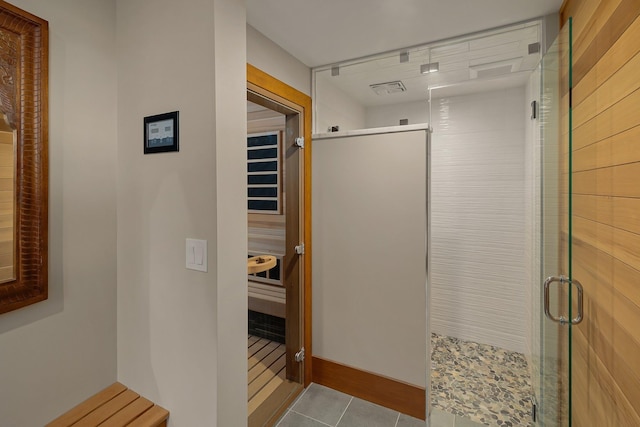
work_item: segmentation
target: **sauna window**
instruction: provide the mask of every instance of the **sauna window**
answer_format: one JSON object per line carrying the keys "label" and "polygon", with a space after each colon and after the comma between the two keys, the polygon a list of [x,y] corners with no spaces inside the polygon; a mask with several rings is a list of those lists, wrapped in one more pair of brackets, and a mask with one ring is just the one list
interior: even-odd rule
{"label": "sauna window", "polygon": [[250,134],[247,138],[247,161],[248,183],[248,213],[259,213],[280,214],[282,209],[281,172],[281,132],[268,132],[257,134]]}

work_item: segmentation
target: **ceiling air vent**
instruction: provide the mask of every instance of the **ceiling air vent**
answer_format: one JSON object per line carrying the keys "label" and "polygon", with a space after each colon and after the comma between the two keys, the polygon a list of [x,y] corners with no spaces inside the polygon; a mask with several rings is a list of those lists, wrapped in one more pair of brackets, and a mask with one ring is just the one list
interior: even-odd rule
{"label": "ceiling air vent", "polygon": [[371,89],[378,95],[384,95],[396,93],[405,92],[406,88],[401,81],[392,81],[394,82],[379,83],[370,85]]}
{"label": "ceiling air vent", "polygon": [[512,71],[512,65],[507,65],[503,66],[496,67],[479,70],[477,70],[477,78],[489,78],[511,73]]}
{"label": "ceiling air vent", "polygon": [[471,79],[484,78],[490,78],[494,77],[519,71],[522,63],[522,57],[519,57],[496,62],[479,64],[469,66],[470,77]]}

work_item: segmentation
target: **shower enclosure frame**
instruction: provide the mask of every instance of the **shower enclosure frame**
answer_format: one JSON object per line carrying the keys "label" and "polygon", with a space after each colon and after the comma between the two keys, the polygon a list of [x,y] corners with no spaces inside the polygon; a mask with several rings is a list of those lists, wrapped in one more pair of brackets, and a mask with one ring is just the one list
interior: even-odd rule
{"label": "shower enclosure frame", "polygon": [[[557,350],[556,358],[564,358],[563,361],[555,360],[558,364],[559,368],[556,373],[557,384],[564,383],[563,387],[567,387],[569,394],[563,398],[560,399],[559,404],[569,406],[567,418],[571,418],[571,395],[570,391],[571,383],[571,367],[570,363],[571,353],[570,347],[571,343],[570,325],[565,334],[558,334],[569,337],[566,348],[559,348],[565,345],[565,340],[558,339],[557,343]],[[316,76],[316,72],[321,71],[327,72],[331,71],[331,76],[337,76],[342,71],[339,67],[347,67],[350,65],[358,64],[379,58],[386,57],[391,58],[408,51],[413,48],[411,47],[400,50],[383,53],[366,57],[353,59],[339,64],[332,64],[314,68],[312,75],[312,94],[314,101],[314,120],[318,114],[316,101],[317,97],[316,89],[317,85]],[[431,190],[430,185],[427,185],[427,199],[426,230],[425,243],[427,247],[427,252],[425,264],[427,278],[426,289],[426,318],[427,332],[430,337],[431,321],[430,323],[431,306],[431,285],[432,279],[431,275],[432,271],[431,264],[432,259],[431,252]],[[551,15],[542,17],[527,22],[539,21],[541,30],[538,48],[540,50],[542,60],[542,53],[546,53],[558,33],[558,26],[556,26],[557,15]],[[544,321],[544,315],[542,309],[535,313],[536,308],[542,308],[535,306],[537,302],[542,302],[543,298],[542,292],[537,292],[542,289],[542,283],[546,277],[542,277],[539,283],[531,283],[532,301],[533,302],[531,322]],[[574,290],[570,286],[566,288],[568,291],[568,296],[560,292],[552,294],[552,303],[561,308],[565,307],[570,317],[574,308],[569,302],[576,300],[577,296]],[[537,352],[542,353],[556,350],[550,347],[537,349],[533,347],[539,344],[543,346],[544,338],[540,338],[540,343],[536,342],[535,334],[546,326],[538,326],[541,328],[536,331],[536,326],[532,326],[531,335],[531,357],[527,360],[532,364],[537,364],[535,357],[544,357],[544,354],[534,354]],[[380,132],[384,132],[383,128],[375,128],[373,129],[338,132],[342,135],[353,135]],[[550,396],[541,396],[537,393],[533,395],[533,404],[537,403],[538,410],[544,407],[545,400],[548,401]],[[431,171],[430,158],[431,160],[431,136],[429,140],[426,166],[428,183],[430,183]],[[571,250],[569,242],[569,247],[565,250],[569,253],[565,254],[559,253],[559,257],[566,255],[569,257],[569,262],[564,264],[568,269],[567,275],[570,277],[571,273]],[[428,384],[426,392],[426,402],[427,420],[431,411],[430,404],[430,390]],[[430,372],[431,352],[429,342],[427,342],[427,372]],[[569,211],[568,225],[569,241],[570,243],[571,215],[570,213],[571,203],[570,198],[567,204]],[[428,89],[429,116],[428,123],[432,123],[431,112],[431,91]],[[563,51],[563,52],[570,65],[571,62],[571,49]],[[568,35],[564,42],[569,41],[567,46],[571,47],[571,31],[568,31]],[[571,159],[569,156],[568,163],[569,177],[571,174]],[[438,41],[431,44],[436,45],[445,44],[446,41]],[[544,106],[544,99],[539,99],[537,105]],[[541,379],[544,374],[541,372],[535,372],[535,368],[532,375],[539,374]],[[569,121],[571,117],[571,106],[569,106],[568,113]],[[543,276],[542,266],[536,272]],[[557,377],[561,375],[568,377],[561,381]],[[571,70],[569,69],[567,75],[569,80],[571,80]],[[316,122],[316,132],[325,132],[323,129],[317,129],[317,120]],[[549,363],[543,372],[549,372]],[[569,198],[571,191],[570,182],[568,187]],[[566,171],[567,165],[562,165],[563,171]],[[542,214],[542,206],[537,214]],[[325,134],[323,133],[321,135],[328,137],[330,133]],[[562,262],[555,260],[556,264],[562,264]],[[468,36],[484,33],[480,32]],[[569,81],[569,92],[570,90],[571,82]],[[537,96],[543,97],[544,93]],[[526,71],[530,72],[533,70],[527,69]],[[571,125],[569,122],[569,128],[571,131]],[[543,183],[537,183],[542,187]],[[537,381],[533,377],[531,381]],[[542,167],[542,164],[535,167]],[[531,278],[535,281],[538,278]],[[571,138],[570,131],[569,132],[569,138]],[[541,181],[543,177],[538,177]],[[544,251],[544,247],[539,250]],[[557,273],[561,273],[560,268]],[[558,234],[557,239],[561,238]],[[502,28],[510,27],[508,25]],[[542,261],[538,260],[541,265]],[[538,400],[536,403],[536,395]]]}

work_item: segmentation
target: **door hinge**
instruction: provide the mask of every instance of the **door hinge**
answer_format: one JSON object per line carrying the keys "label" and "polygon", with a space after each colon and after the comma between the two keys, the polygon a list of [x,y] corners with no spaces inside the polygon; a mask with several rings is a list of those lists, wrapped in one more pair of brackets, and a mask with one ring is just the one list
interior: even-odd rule
{"label": "door hinge", "polygon": [[299,244],[301,245],[295,246],[295,250],[296,254],[301,255],[305,253],[305,247],[304,243]]}
{"label": "door hinge", "polygon": [[300,148],[304,148],[305,144],[305,140],[304,137],[299,137],[295,138],[295,145]]}
{"label": "door hinge", "polygon": [[531,410],[531,414],[532,422],[534,422],[534,424],[537,420],[537,403],[535,397],[532,397],[531,401],[532,399],[531,405],[532,403]]}
{"label": "door hinge", "polygon": [[305,350],[303,346],[295,355],[295,361],[299,363],[305,360]]}

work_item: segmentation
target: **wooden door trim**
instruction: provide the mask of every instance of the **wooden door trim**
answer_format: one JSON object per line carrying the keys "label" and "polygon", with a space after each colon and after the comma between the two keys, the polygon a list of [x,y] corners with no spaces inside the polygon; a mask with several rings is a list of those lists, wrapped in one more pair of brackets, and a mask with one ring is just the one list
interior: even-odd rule
{"label": "wooden door trim", "polygon": [[306,356],[304,370],[304,386],[307,387],[312,381],[312,327],[311,323],[312,317],[312,284],[311,273],[312,265],[311,261],[312,247],[311,224],[311,156],[312,151],[311,134],[311,117],[312,113],[311,98],[307,95],[284,83],[270,75],[247,63],[247,83],[262,89],[260,94],[268,96],[272,94],[274,100],[283,99],[294,104],[303,116],[303,134],[305,139],[304,158],[303,200],[304,208],[303,220],[305,252],[303,256],[304,278],[303,324],[304,338],[304,345]]}

